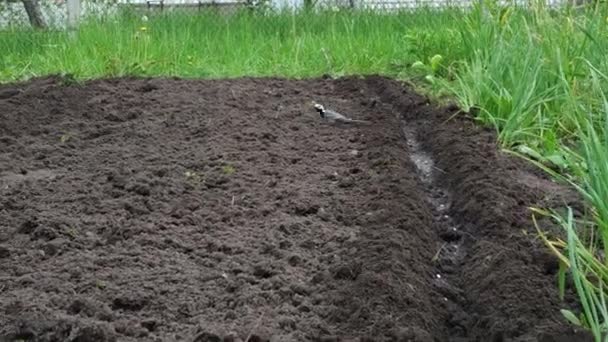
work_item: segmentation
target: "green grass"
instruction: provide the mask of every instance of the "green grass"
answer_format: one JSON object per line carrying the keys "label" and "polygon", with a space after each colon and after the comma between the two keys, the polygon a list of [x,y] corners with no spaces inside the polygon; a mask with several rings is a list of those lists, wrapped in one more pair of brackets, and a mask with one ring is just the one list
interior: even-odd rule
{"label": "green grass", "polygon": [[[72,39],[64,32],[33,32],[29,30],[17,29],[0,33],[0,50],[9,52],[0,56],[0,80],[14,80],[52,73],[71,73],[81,78],[130,75],[163,75],[214,78],[249,76],[272,76],[298,77],[317,76],[324,73],[337,75],[379,73],[397,75],[422,54],[434,50],[438,52],[453,42],[434,39],[433,32],[435,26],[449,27],[453,13],[428,13],[389,15],[377,15],[365,12],[325,12],[313,15],[304,13],[291,14],[285,12],[266,15],[255,15],[245,12],[223,16],[208,12],[195,15],[179,13],[150,16],[149,21],[142,21],[140,15],[125,13],[116,18],[101,20],[89,20],[81,26],[76,37]],[[421,38],[426,40],[424,51],[416,51],[410,41]]]}
{"label": "green grass", "polygon": [[[583,308],[580,318],[570,312],[566,315],[573,323],[589,328],[596,337],[597,341],[608,341],[608,308],[605,297],[607,293],[606,288],[608,281],[608,262],[605,255],[608,248],[608,103],[602,85],[608,81],[608,77],[590,64],[591,80],[591,87],[585,101],[576,101],[577,106],[573,106],[577,118],[575,130],[578,138],[574,147],[562,145],[561,147],[569,171],[560,173],[542,166],[557,179],[570,184],[580,193],[587,204],[587,211],[584,216],[575,218],[571,209],[564,214],[554,210],[534,210],[538,214],[552,217],[565,231],[566,241],[548,238],[541,230],[541,235],[547,244],[562,260],[560,288],[562,295],[565,290],[565,278],[569,272],[573,280]],[[591,99],[599,99],[601,103],[597,106]]]}
{"label": "green grass", "polygon": [[546,236],[539,227],[543,239],[562,260],[559,285],[564,290],[566,276],[571,276],[583,308],[580,317],[564,309],[564,315],[574,323],[589,327],[599,341],[606,338],[608,313],[605,297],[608,278],[608,260],[605,256],[608,245],[608,104],[606,93],[608,86],[608,10],[605,6],[575,10],[570,8],[557,11],[533,4],[529,10],[514,7],[502,8],[488,2],[482,7],[465,12],[455,9],[440,11],[424,10],[387,14],[359,11],[287,12],[260,14],[242,12],[231,15],[220,15],[209,12],[195,14],[177,13],[151,16],[146,22],[137,14],[127,12],[112,18],[85,21],[74,37],[59,31],[39,32],[21,28],[0,31],[0,81],[14,81],[41,75],[63,73],[73,74],[77,79],[127,75],[219,78],[246,76],[310,77],[325,74],[340,75],[377,73],[412,80],[436,97],[451,96],[465,109],[475,108],[479,122],[495,127],[503,148],[533,160],[560,181],[573,185],[586,201],[587,209],[583,217],[575,217],[571,209],[552,211],[536,209],[535,214],[550,215],[564,230],[562,236]]}

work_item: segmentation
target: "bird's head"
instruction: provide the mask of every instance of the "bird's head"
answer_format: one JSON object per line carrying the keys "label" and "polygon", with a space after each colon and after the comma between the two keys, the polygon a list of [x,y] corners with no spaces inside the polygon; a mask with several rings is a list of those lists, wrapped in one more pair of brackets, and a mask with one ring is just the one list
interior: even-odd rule
{"label": "bird's head", "polygon": [[314,103],[313,107],[314,107],[316,111],[318,111],[321,117],[324,117],[324,113],[325,109],[324,108],[321,104],[315,103]]}

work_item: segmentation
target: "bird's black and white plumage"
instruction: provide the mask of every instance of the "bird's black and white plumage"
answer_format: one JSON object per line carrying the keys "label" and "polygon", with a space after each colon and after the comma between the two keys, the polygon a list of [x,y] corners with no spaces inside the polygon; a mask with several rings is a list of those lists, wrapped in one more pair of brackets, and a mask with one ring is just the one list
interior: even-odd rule
{"label": "bird's black and white plumage", "polygon": [[319,114],[321,118],[328,122],[332,124],[369,124],[369,121],[351,119],[337,112],[332,110],[326,109],[321,105],[317,103],[314,103],[314,108]]}

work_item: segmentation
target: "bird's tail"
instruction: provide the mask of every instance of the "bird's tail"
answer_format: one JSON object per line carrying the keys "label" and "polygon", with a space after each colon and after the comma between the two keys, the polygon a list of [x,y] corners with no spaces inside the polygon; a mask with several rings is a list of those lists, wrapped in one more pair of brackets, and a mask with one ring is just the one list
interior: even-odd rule
{"label": "bird's tail", "polygon": [[363,120],[349,119],[349,122],[359,124],[368,125],[372,123],[369,121]]}

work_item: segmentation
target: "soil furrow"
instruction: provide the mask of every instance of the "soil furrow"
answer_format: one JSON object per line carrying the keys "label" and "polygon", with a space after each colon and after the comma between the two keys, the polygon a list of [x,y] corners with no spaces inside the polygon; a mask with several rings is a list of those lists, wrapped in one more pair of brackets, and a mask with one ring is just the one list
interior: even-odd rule
{"label": "soil furrow", "polygon": [[441,175],[446,172],[436,167],[431,155],[423,151],[418,139],[418,135],[415,129],[404,120],[402,120],[403,132],[409,148],[409,158],[416,165],[421,182],[426,194],[426,199],[433,210],[433,227],[438,237],[442,240],[441,245],[431,260],[435,267],[436,271],[433,278],[433,284],[444,303],[443,309],[448,312],[448,316],[444,318],[443,323],[446,335],[434,337],[450,341],[467,337],[466,325],[461,320],[470,315],[463,309],[464,299],[463,290],[459,287],[461,282],[460,275],[463,260],[466,254],[463,245],[464,236],[459,226],[450,215],[451,205],[451,194],[439,185]]}
{"label": "soil furrow", "polygon": [[463,297],[460,307],[451,312],[449,325],[457,325],[458,331],[454,337],[463,336],[466,341],[590,341],[589,335],[564,324],[564,319],[555,308],[570,304],[560,303],[555,282],[556,262],[534,235],[528,208],[545,199],[548,192],[567,198],[570,194],[568,189],[557,187],[520,161],[511,159],[499,152],[493,132],[481,128],[461,115],[454,119],[455,110],[436,109],[425,97],[412,94],[395,81],[373,77],[368,79],[368,86],[376,91],[382,100],[392,104],[416,132],[422,148],[430,153],[436,162],[437,185],[453,194],[448,213],[461,231],[462,245],[459,265],[451,275],[454,286]]}

